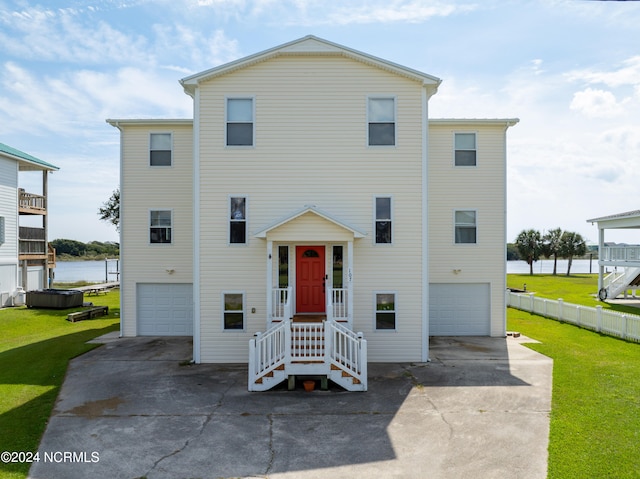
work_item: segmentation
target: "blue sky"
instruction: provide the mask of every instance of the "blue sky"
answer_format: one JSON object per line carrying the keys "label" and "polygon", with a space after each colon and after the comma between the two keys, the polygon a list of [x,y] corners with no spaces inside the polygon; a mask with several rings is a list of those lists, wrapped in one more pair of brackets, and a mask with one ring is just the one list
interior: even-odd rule
{"label": "blue sky", "polygon": [[[0,141],[61,167],[51,178],[50,239],[117,240],[116,229],[98,220],[97,210],[119,183],[119,132],[105,123],[105,118],[184,118],[192,116],[192,103],[177,81],[183,77],[311,34],[441,78],[444,82],[429,104],[433,118],[521,118],[521,122],[508,132],[508,240],[512,241],[522,229],[533,228],[542,231],[557,227],[578,232],[590,241],[597,241],[597,231],[586,219],[640,208],[640,2],[545,0],[530,1],[306,0],[0,0]],[[608,232],[607,240],[640,243],[640,232]],[[40,176],[23,175],[23,185],[34,192]]]}

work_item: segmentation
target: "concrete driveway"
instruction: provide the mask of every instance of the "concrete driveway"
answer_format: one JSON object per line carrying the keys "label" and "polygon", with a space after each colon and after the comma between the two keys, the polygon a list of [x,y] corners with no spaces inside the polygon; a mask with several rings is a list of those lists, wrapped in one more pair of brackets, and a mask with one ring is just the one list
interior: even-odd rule
{"label": "concrete driveway", "polygon": [[247,393],[246,365],[185,365],[191,355],[191,338],[140,338],[116,339],[72,361],[40,448],[40,461],[31,467],[31,479],[144,478],[337,478],[459,478],[546,478],[553,361],[521,345],[527,338],[432,338],[430,364],[369,364],[369,392],[349,393],[336,388],[328,391],[277,390],[261,393]]}

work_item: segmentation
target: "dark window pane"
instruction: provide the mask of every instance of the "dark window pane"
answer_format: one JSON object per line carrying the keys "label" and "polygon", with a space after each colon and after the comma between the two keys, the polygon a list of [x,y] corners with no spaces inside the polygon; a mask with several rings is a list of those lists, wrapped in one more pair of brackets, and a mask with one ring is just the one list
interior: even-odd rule
{"label": "dark window pane", "polygon": [[395,329],[395,312],[384,313],[378,312],[376,315],[376,329]]}
{"label": "dark window pane", "polygon": [[376,243],[392,243],[391,232],[391,221],[376,221]]}
{"label": "dark window pane", "polygon": [[333,246],[333,288],[343,288],[343,246]]}
{"label": "dark window pane", "polygon": [[288,287],[288,279],[289,263],[288,259],[289,247],[287,246],[279,246],[279,288],[284,288]]}
{"label": "dark window pane", "polygon": [[230,221],[230,243],[246,243],[246,223],[243,221]]}
{"label": "dark window pane", "polygon": [[230,201],[230,220],[242,220],[246,219],[246,198],[242,197],[232,197]]}
{"label": "dark window pane", "polygon": [[155,150],[150,152],[150,166],[171,166],[171,150]]}
{"label": "dark window pane", "polygon": [[391,198],[387,197],[379,197],[375,199],[376,205],[376,220],[387,220],[391,219]]}
{"label": "dark window pane", "polygon": [[243,329],[243,319],[244,313],[230,313],[224,312],[224,329],[240,330]]}
{"label": "dark window pane", "polygon": [[317,251],[309,249],[311,250],[305,250],[302,256],[302,257],[309,258],[319,258],[319,254]]}
{"label": "dark window pane", "polygon": [[369,145],[395,145],[395,123],[369,123]]}
{"label": "dark window pane", "polygon": [[171,228],[150,228],[150,243],[171,243]]}
{"label": "dark window pane", "polygon": [[469,243],[473,244],[476,243],[476,227],[464,227],[460,226],[455,228],[455,243]]}
{"label": "dark window pane", "polygon": [[253,123],[227,123],[227,145],[232,146],[253,146]]}
{"label": "dark window pane", "polygon": [[476,151],[460,150],[455,151],[455,166],[476,166]]}

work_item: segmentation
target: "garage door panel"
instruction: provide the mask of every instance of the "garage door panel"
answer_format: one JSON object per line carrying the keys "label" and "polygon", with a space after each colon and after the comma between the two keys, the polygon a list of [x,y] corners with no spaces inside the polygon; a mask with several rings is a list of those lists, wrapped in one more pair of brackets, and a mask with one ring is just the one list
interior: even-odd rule
{"label": "garage door panel", "polygon": [[471,335],[486,336],[490,335],[490,283],[457,284],[443,283],[430,284],[430,336],[458,336]]}
{"label": "garage door panel", "polygon": [[138,335],[143,336],[193,336],[193,315],[192,284],[165,284],[139,283],[137,287],[137,309]]}

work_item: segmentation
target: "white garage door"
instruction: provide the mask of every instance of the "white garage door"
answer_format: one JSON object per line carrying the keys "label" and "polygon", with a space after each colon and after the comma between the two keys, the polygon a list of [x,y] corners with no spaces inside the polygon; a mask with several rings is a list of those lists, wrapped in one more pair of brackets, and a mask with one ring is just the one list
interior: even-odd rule
{"label": "white garage door", "polygon": [[143,336],[193,336],[193,315],[192,284],[144,284],[138,283],[137,288],[137,309],[138,335]]}
{"label": "white garage door", "polygon": [[430,284],[430,336],[463,336],[467,335],[486,336],[490,335],[490,287],[488,283],[466,284]]}

